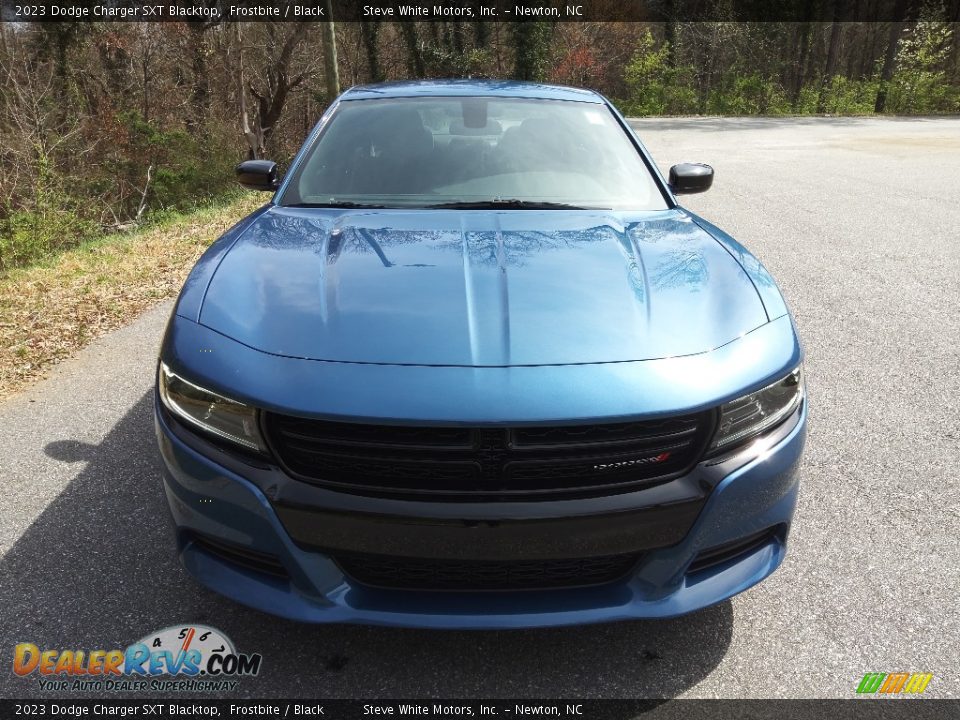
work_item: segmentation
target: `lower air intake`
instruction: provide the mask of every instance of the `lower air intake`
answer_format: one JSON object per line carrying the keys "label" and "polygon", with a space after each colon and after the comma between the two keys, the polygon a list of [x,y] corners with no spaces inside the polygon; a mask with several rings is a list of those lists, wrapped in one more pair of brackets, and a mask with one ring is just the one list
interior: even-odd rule
{"label": "lower air intake", "polygon": [[336,561],[344,572],[360,583],[371,586],[391,589],[467,591],[490,590],[520,590],[582,587],[612,582],[625,576],[636,564],[639,558],[635,554],[576,559],[521,561],[470,561],[399,558],[386,556],[353,554],[337,556]]}

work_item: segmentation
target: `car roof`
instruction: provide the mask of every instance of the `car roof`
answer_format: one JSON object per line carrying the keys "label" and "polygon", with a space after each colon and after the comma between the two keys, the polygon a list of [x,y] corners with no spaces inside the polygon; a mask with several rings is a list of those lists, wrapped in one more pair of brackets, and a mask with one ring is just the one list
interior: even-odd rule
{"label": "car roof", "polygon": [[480,96],[494,96],[576,101],[602,104],[604,100],[599,94],[586,89],[527,82],[500,80],[420,80],[416,81],[390,82],[352,87],[342,94],[341,100],[359,100],[381,98],[408,97]]}

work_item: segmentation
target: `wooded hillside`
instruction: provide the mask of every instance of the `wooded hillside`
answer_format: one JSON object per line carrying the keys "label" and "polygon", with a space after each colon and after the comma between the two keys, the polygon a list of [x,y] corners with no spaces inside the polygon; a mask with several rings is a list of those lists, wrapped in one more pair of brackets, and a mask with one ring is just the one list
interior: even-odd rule
{"label": "wooded hillside", "polygon": [[464,76],[529,79],[597,88],[629,115],[673,114],[948,113],[960,111],[960,56],[954,10],[935,3],[916,9],[905,0],[892,0],[894,23],[733,23],[715,22],[627,23],[373,22],[336,24],[324,23],[88,23],[0,24],[0,271],[29,264],[100,232],[202,205],[232,190],[232,166],[246,156],[288,161],[340,86],[394,79]]}

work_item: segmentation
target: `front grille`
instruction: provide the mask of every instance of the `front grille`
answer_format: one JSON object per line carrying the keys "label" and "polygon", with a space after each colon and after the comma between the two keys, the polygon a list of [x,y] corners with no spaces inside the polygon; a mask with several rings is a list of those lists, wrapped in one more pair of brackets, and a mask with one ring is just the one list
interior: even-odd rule
{"label": "front grille", "polygon": [[529,497],[583,497],[624,492],[678,476],[700,459],[712,427],[712,414],[705,413],[656,420],[575,426],[492,428],[423,427],[357,424],[314,420],[267,413],[263,421],[268,441],[286,471],[300,480],[347,492],[373,496],[438,500],[508,500]]}
{"label": "front grille", "polygon": [[336,561],[344,572],[362,584],[388,589],[469,591],[488,590],[522,590],[584,587],[612,582],[625,576],[637,563],[638,555],[621,555],[579,559],[546,560],[501,562],[417,559],[361,554],[337,555]]}

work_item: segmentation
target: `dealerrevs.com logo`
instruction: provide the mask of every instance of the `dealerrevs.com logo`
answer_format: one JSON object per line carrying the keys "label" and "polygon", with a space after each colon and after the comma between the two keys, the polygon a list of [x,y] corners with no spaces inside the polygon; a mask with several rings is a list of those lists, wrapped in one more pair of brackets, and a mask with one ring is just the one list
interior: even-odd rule
{"label": "dealerrevs.com logo", "polygon": [[149,635],[124,649],[101,650],[43,649],[30,642],[16,644],[14,649],[13,672],[20,677],[36,677],[40,690],[51,691],[165,692],[188,691],[234,691],[239,685],[241,677],[257,676],[263,657],[259,654],[238,653],[227,636],[214,628],[200,625],[170,626]]}

